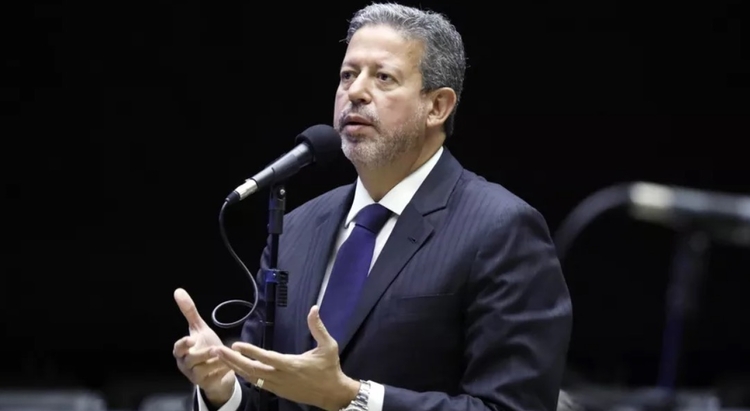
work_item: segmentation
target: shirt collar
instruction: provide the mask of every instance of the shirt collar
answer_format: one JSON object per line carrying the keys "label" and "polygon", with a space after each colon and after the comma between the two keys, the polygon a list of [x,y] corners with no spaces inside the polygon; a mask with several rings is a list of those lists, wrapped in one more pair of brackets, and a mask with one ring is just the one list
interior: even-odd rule
{"label": "shirt collar", "polygon": [[[426,162],[416,170],[399,183],[384,196],[379,203],[388,209],[397,216],[401,215],[406,207],[437,163],[444,150],[441,146],[438,151]],[[375,202],[364,187],[360,179],[358,177],[356,184],[353,202],[345,222],[347,228],[359,212],[365,207]]]}

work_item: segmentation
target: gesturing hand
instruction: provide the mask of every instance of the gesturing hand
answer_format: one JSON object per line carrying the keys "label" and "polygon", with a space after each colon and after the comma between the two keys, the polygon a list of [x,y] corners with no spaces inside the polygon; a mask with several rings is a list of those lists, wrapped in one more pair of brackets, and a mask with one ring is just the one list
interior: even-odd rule
{"label": "gesturing hand", "polygon": [[222,346],[212,348],[211,352],[216,355],[228,366],[250,383],[257,384],[259,379],[263,380],[262,388],[291,401],[315,406],[326,410],[337,411],[344,407],[356,397],[360,383],[346,376],[341,369],[338,354],[338,344],[327,331],[320,318],[318,307],[313,306],[308,316],[308,326],[317,343],[317,347],[300,355],[288,355],[262,349],[251,344],[238,342],[232,345],[232,349]]}
{"label": "gesturing hand", "polygon": [[188,323],[189,329],[189,335],[180,339],[175,343],[173,353],[179,369],[193,384],[197,385],[204,391],[208,400],[216,405],[220,406],[229,400],[234,390],[235,374],[229,367],[211,352],[213,347],[224,346],[221,340],[217,335],[200,316],[193,301],[186,291],[178,288],[174,293],[174,298],[178,306]]}

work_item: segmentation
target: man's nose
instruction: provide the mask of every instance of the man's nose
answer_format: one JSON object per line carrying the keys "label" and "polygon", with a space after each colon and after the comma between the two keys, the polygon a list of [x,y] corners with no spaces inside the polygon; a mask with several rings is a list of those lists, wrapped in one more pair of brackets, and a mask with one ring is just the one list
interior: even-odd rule
{"label": "man's nose", "polygon": [[351,84],[348,91],[349,99],[354,105],[367,104],[370,102],[371,98],[370,93],[368,87],[367,80],[364,74],[360,74],[358,78]]}

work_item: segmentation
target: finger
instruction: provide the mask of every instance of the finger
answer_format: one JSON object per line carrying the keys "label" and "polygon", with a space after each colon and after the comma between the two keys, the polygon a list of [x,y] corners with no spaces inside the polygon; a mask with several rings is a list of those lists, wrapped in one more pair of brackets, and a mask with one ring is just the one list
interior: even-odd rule
{"label": "finger", "polygon": [[199,364],[203,363],[216,356],[211,354],[211,347],[198,348],[192,347],[188,352],[188,353],[184,359],[184,363],[187,369],[191,369]]}
{"label": "finger", "polygon": [[232,344],[232,350],[237,351],[246,357],[250,358],[271,366],[277,369],[282,368],[288,362],[285,355],[273,351],[265,350],[254,345],[242,342],[236,342]]}
{"label": "finger", "polygon": [[[267,377],[259,377],[258,374],[241,366],[231,363],[227,363],[227,365],[237,376],[250,383],[257,386],[260,379],[262,378],[264,381],[263,389],[268,391],[272,391],[269,388],[269,381]],[[273,384],[273,382],[270,383]]]}
{"label": "finger", "polygon": [[224,377],[227,373],[233,371],[229,366],[221,362],[217,359],[221,363],[223,368],[222,368],[211,373],[201,380],[195,379],[191,381],[195,384],[201,386],[210,386],[218,384]]}
{"label": "finger", "polygon": [[318,347],[332,348],[337,346],[335,339],[329,334],[320,316],[318,306],[314,304],[309,313],[307,319],[310,332],[317,343]]}
{"label": "finger", "polygon": [[199,385],[208,380],[217,376],[222,376],[231,369],[220,358],[215,357],[193,367],[192,371],[197,384]]}
{"label": "finger", "polygon": [[173,355],[177,358],[182,357],[188,354],[188,350],[195,345],[195,338],[187,336],[182,338],[175,343],[173,350]]}
{"label": "finger", "polygon": [[192,299],[184,289],[178,288],[174,293],[174,298],[180,310],[187,321],[190,328],[193,329],[199,329],[206,325],[200,316]]}
{"label": "finger", "polygon": [[212,347],[212,354],[217,355],[224,363],[249,382],[254,382],[259,378],[268,379],[272,379],[276,369],[271,366],[255,360],[245,357],[241,354],[226,347]]}

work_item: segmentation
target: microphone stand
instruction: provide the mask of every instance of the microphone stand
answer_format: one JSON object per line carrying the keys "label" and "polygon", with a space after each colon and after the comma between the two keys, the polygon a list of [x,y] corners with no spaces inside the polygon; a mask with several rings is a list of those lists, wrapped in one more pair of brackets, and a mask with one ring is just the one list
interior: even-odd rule
{"label": "microphone stand", "polygon": [[707,233],[699,228],[692,226],[680,227],[677,235],[676,246],[670,268],[670,275],[666,298],[666,321],[663,336],[661,356],[656,387],[643,389],[625,396],[623,400],[617,402],[617,406],[609,410],[618,410],[625,406],[629,409],[640,411],[674,411],[680,408],[676,390],[677,374],[682,348],[684,326],[697,310],[696,295],[705,270],[709,240]]}
{"label": "microphone stand", "polygon": [[676,383],[679,359],[682,347],[683,331],[685,324],[697,310],[697,293],[705,270],[709,241],[708,234],[698,228],[684,227],[678,234],[676,248],[671,265],[670,281],[667,294],[666,321],[663,337],[663,342],[658,380],[658,386],[669,392],[674,392]]}
{"label": "microphone stand", "polygon": [[[284,185],[280,183],[271,187],[269,198],[268,232],[270,237],[268,268],[262,270],[264,285],[264,297],[265,315],[262,321],[263,331],[261,347],[267,350],[273,350],[276,307],[286,307],[288,302],[287,284],[288,280],[288,273],[278,269],[278,258],[279,238],[283,231],[283,221],[286,203],[286,191]],[[268,391],[260,389],[259,394],[260,411],[278,411],[278,400]]]}

